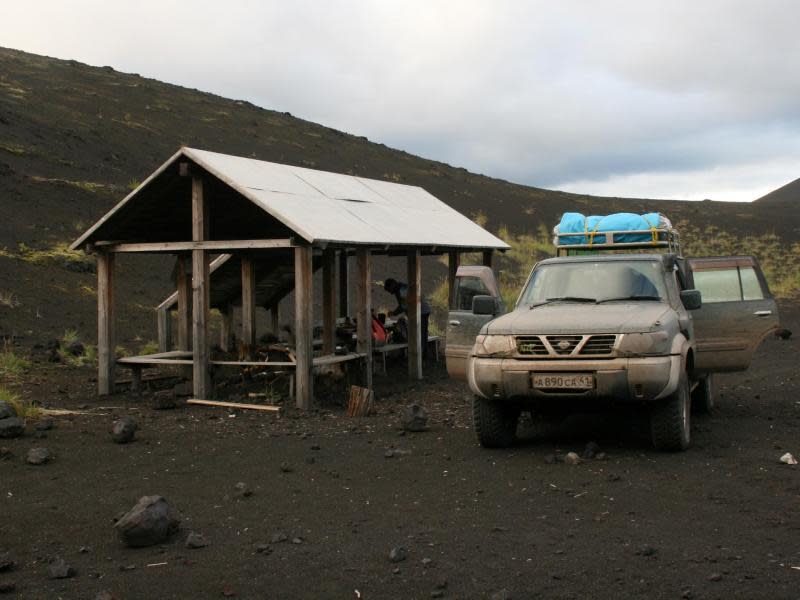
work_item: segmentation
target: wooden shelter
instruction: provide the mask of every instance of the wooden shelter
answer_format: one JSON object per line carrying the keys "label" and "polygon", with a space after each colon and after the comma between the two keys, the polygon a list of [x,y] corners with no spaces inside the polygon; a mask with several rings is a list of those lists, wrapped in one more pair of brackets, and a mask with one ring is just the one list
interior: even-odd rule
{"label": "wooden shelter", "polygon": [[[407,258],[409,340],[408,363],[410,377],[422,377],[422,355],[420,345],[421,255],[448,254],[451,290],[461,252],[483,252],[485,262],[490,262],[492,251],[509,249],[505,243],[419,187],[302,168],[182,147],[144,182],[71,245],[72,249],[85,248],[97,255],[98,290],[98,393],[112,393],[115,381],[114,294],[114,266],[117,253],[144,252],[175,255],[177,291],[167,302],[178,306],[177,351],[163,346],[158,354],[125,358],[127,364],[155,365],[168,364],[191,366],[194,398],[207,400],[211,395],[210,372],[214,367],[230,365],[278,365],[250,360],[216,361],[210,360],[209,310],[219,308],[229,328],[228,309],[234,302],[242,305],[242,339],[246,347],[255,343],[255,306],[269,307],[276,315],[278,301],[293,289],[295,293],[295,390],[297,407],[309,408],[313,395],[313,366],[366,358],[366,386],[372,388],[371,289],[371,256],[381,253]],[[357,352],[335,355],[336,278],[342,291],[353,285],[356,291]],[[313,271],[322,268],[323,339],[320,356],[313,356]],[[355,272],[348,279],[346,257],[355,256]],[[159,313],[160,328],[166,327],[163,311]]]}

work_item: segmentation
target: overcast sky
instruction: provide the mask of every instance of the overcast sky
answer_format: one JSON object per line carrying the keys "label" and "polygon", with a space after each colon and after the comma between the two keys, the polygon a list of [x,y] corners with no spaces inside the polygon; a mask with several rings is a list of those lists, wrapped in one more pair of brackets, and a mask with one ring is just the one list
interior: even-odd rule
{"label": "overcast sky", "polygon": [[320,1],[52,0],[1,1],[0,45],[117,69],[252,102],[473,171],[540,187],[603,195],[687,199],[752,200],[800,176],[800,0],[527,1],[476,0]]}

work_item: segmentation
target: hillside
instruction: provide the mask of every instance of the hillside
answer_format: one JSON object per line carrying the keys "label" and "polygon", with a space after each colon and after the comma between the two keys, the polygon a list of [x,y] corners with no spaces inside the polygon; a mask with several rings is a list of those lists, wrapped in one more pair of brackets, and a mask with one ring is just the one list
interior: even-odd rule
{"label": "hillside", "polygon": [[[774,221],[769,205],[708,202],[697,203],[592,197],[516,185],[422,158],[355,136],[250,104],[117,71],[0,48],[0,300],[0,334],[23,335],[32,343],[62,333],[66,326],[94,336],[94,276],[81,258],[65,255],[62,248],[182,145],[285,163],[419,185],[466,215],[484,214],[491,230],[507,224],[513,233],[537,230],[541,223],[549,227],[563,211],[602,212],[660,210],[675,220],[689,219],[701,226],[713,222],[725,229],[743,233],[773,232],[788,238],[798,226],[796,202],[779,223]],[[152,324],[151,307],[168,291],[170,265],[152,258],[135,257],[120,261],[120,331],[131,336],[141,322]]]}
{"label": "hillside", "polygon": [[800,178],[799,178],[763,196],[754,202],[764,205],[768,204],[772,207],[779,207],[783,209],[796,209],[800,204]]}

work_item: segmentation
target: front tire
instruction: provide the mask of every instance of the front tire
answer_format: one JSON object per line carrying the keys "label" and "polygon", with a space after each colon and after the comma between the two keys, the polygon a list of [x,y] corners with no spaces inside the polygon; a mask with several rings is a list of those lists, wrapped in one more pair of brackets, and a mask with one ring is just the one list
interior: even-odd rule
{"label": "front tire", "polygon": [[690,427],[691,399],[687,374],[684,371],[681,375],[677,389],[668,397],[652,408],[650,419],[651,423],[651,436],[653,444],[657,450],[668,451],[678,451],[685,450],[690,445]]}
{"label": "front tire", "polygon": [[698,384],[692,392],[691,398],[692,408],[696,413],[703,414],[710,414],[715,405],[714,394],[714,389],[712,375],[708,374],[698,380]]}
{"label": "front tire", "polygon": [[501,402],[489,400],[476,396],[473,400],[473,420],[474,428],[481,446],[488,448],[505,448],[511,446],[515,439],[517,426],[519,418],[519,410],[505,405]]}

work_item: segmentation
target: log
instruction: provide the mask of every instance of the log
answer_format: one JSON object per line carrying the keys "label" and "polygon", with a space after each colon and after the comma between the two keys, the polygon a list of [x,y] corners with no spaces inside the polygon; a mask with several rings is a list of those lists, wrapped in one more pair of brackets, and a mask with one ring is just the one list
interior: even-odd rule
{"label": "log", "polygon": [[190,399],[186,401],[187,404],[208,406],[225,408],[246,409],[257,410],[271,412],[278,412],[282,409],[277,406],[251,404],[247,403],[240,403],[220,401],[215,401],[199,399]]}

